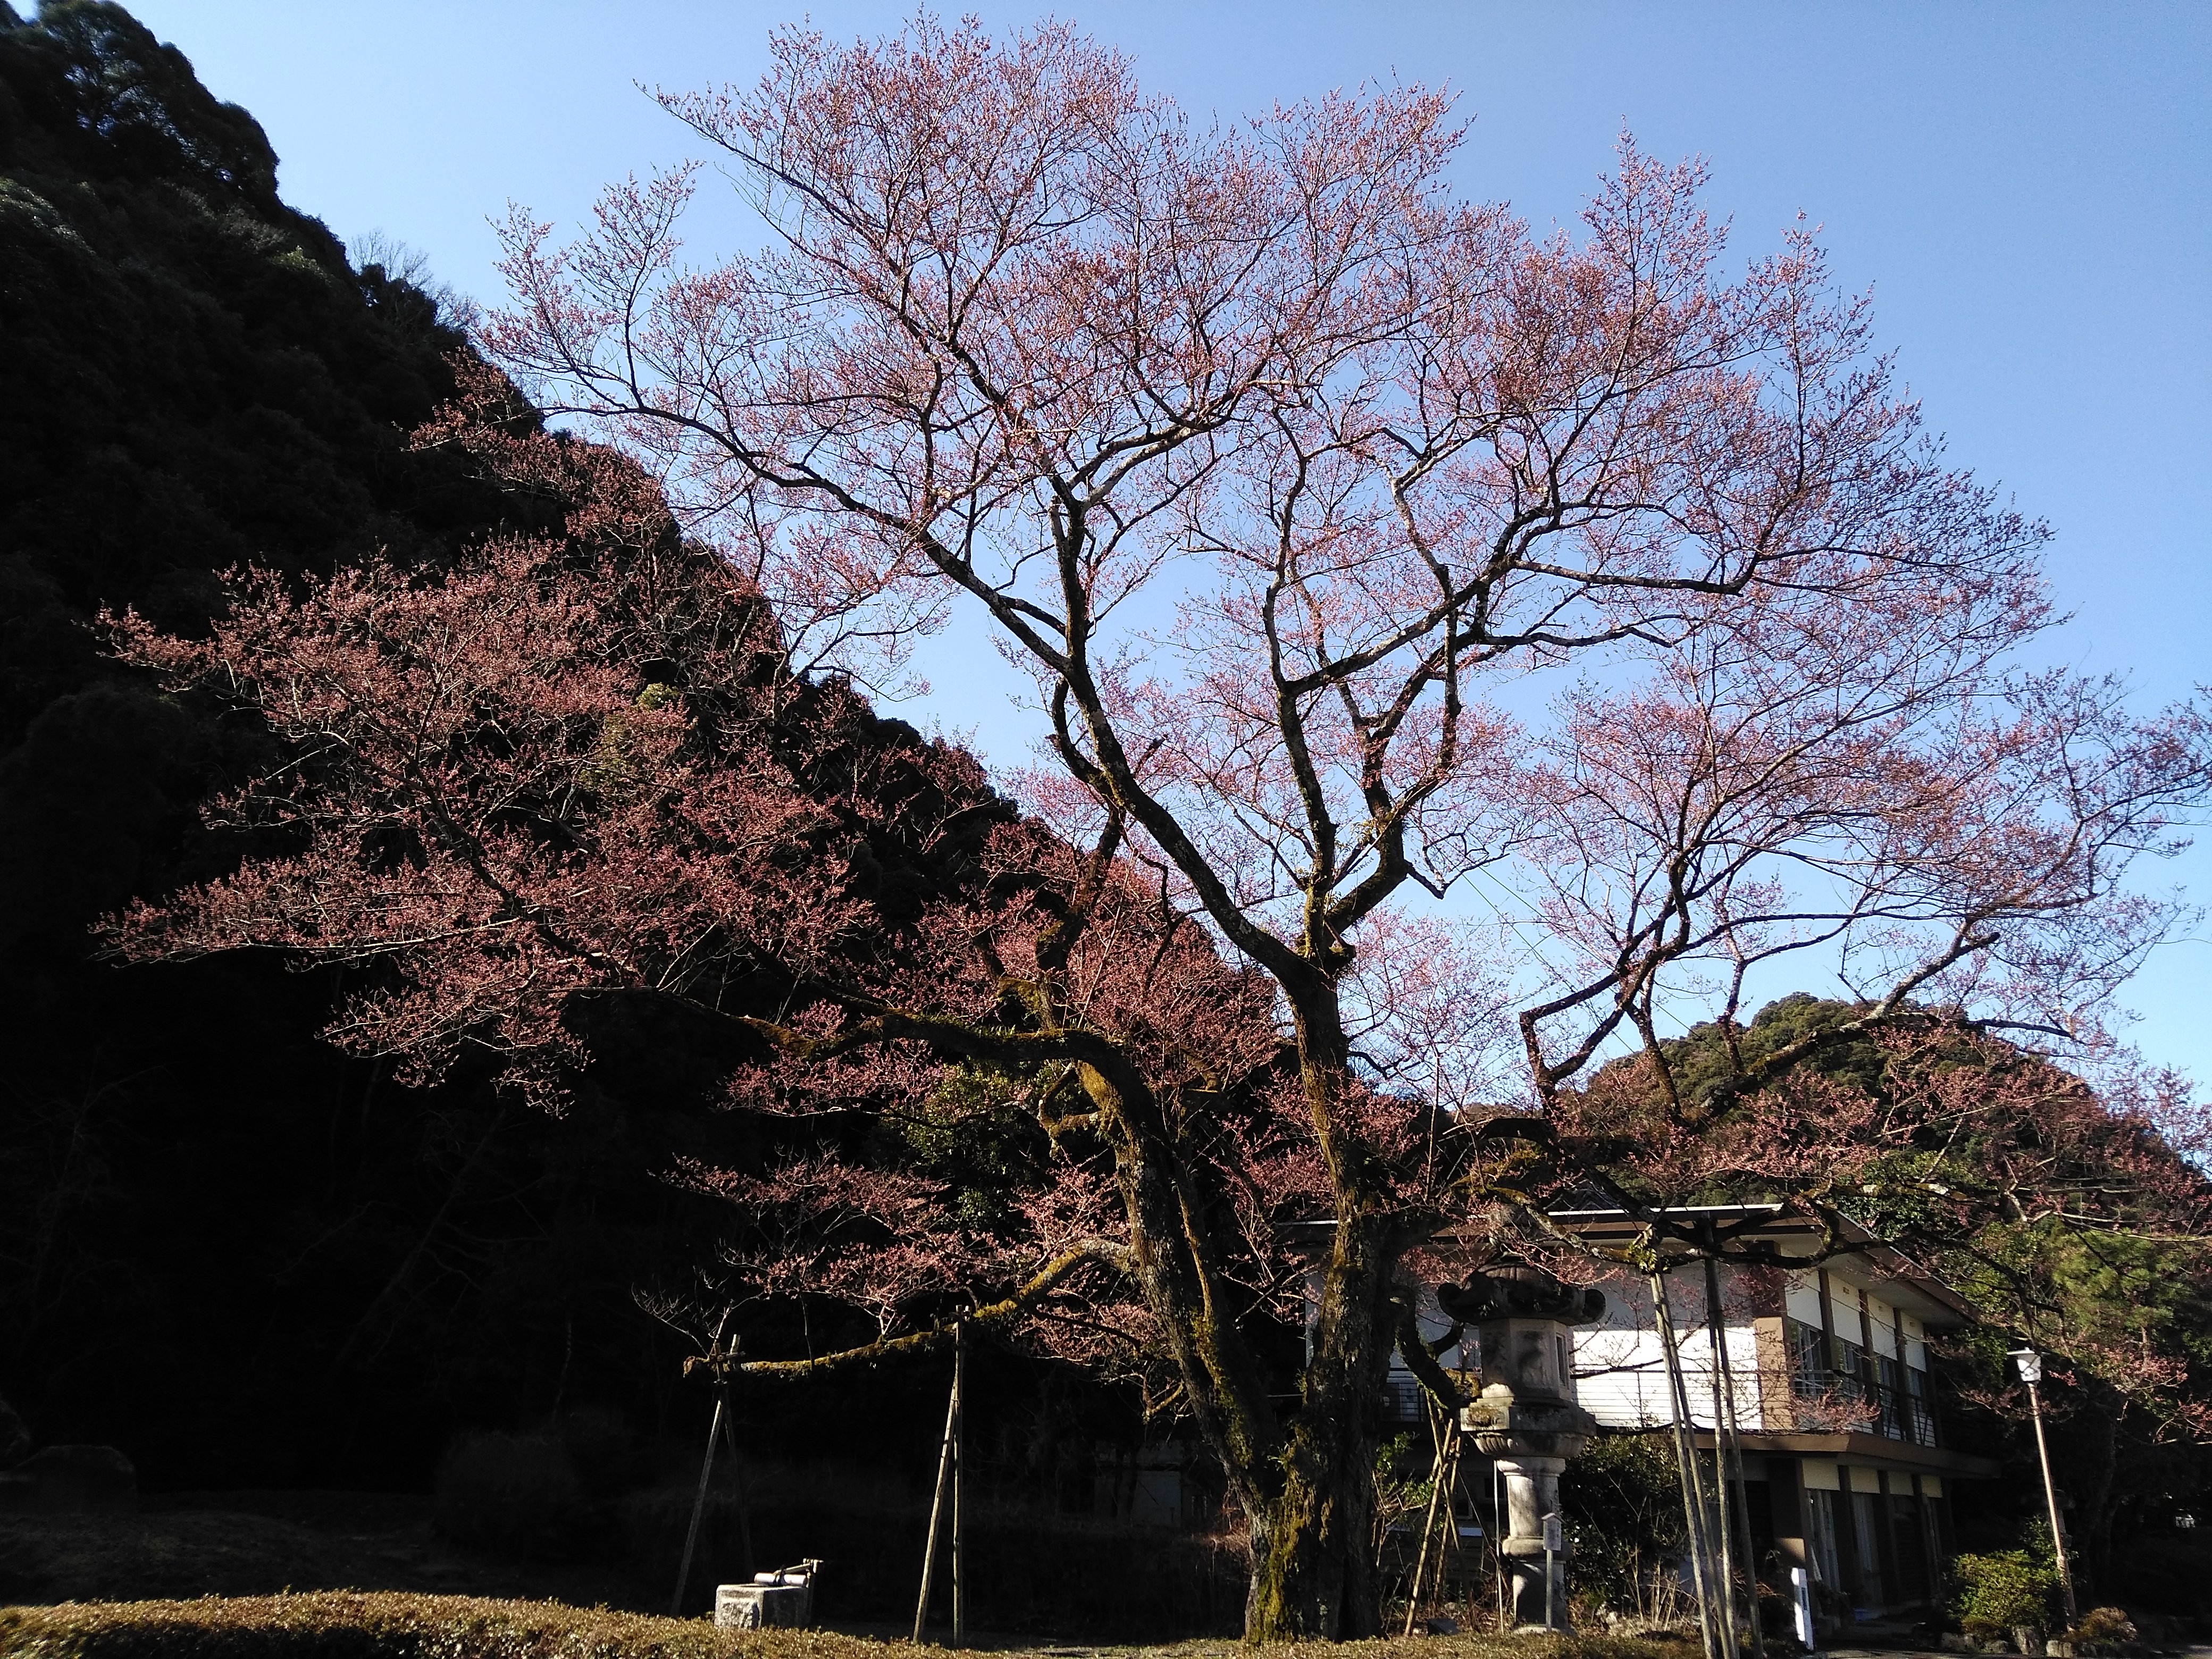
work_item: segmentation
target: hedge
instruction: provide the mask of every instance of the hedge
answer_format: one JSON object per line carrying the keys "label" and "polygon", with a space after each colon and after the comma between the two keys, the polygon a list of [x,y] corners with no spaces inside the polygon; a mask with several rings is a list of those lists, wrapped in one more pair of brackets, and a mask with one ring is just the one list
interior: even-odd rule
{"label": "hedge", "polygon": [[[558,1603],[382,1592],[343,1591],[268,1596],[0,1607],[0,1655],[9,1659],[896,1659],[911,1647],[820,1631],[725,1631],[704,1620],[680,1620]],[[1468,1635],[1348,1644],[1328,1650],[1342,1659],[1665,1659],[1682,1650],[1638,1640],[1596,1637],[1559,1638]],[[1178,1644],[1172,1650],[1188,1659],[1240,1659],[1254,1651],[1218,1639]],[[1311,1656],[1311,1646],[1275,1652]]]}
{"label": "hedge", "polygon": [[54,1607],[0,1608],[0,1654],[13,1659],[884,1659],[884,1644],[823,1632],[743,1632],[721,1630],[704,1620],[677,1620],[548,1601],[507,1601],[389,1592],[319,1592],[310,1594],[162,1601],[61,1603]]}

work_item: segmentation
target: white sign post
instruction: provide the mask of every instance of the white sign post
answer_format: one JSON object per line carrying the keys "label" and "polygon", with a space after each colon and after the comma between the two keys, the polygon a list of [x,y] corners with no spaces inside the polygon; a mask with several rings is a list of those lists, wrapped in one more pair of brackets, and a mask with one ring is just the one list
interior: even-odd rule
{"label": "white sign post", "polygon": [[1557,1559],[1565,1548],[1560,1514],[1553,1512],[1543,1516],[1542,1520],[1546,1565],[1546,1627],[1553,1631],[1559,1628],[1555,1600],[1558,1575]]}

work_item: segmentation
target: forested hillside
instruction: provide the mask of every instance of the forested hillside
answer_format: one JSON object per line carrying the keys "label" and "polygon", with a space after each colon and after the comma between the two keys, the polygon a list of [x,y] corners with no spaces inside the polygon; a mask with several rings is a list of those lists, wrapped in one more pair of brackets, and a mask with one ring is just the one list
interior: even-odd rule
{"label": "forested hillside", "polygon": [[[453,448],[411,448],[408,437],[453,390],[450,356],[466,349],[429,295],[374,264],[356,271],[331,230],[278,200],[276,157],[253,118],[203,89],[185,61],[115,6],[79,3],[0,23],[0,1388],[41,1441],[118,1443],[152,1486],[422,1485],[456,1425],[529,1424],[560,1409],[611,1406],[641,1431],[704,1412],[676,1376],[683,1345],[637,1311],[635,1290],[681,1279],[710,1249],[712,1206],[658,1180],[678,1156],[743,1163],[732,1119],[710,1110],[715,1038],[634,1011],[611,1011],[591,1038],[594,1061],[562,1119],[504,1102],[465,1066],[437,1089],[411,1090],[320,1041],[339,983],[249,955],[140,968],[99,960],[90,927],[103,913],[221,869],[238,848],[201,827],[197,806],[258,753],[255,727],[166,695],[100,653],[94,617],[127,606],[183,635],[204,631],[222,570],[246,562],[307,577],[383,553],[404,568],[434,567],[498,526],[544,529],[549,504],[495,488]],[[908,867],[884,844],[883,885],[951,879],[957,847]],[[857,752],[894,732],[847,696],[831,712]],[[919,1461],[927,1438],[868,1413],[860,1435],[889,1434]],[[797,1411],[838,1412],[840,1395],[815,1389]]]}

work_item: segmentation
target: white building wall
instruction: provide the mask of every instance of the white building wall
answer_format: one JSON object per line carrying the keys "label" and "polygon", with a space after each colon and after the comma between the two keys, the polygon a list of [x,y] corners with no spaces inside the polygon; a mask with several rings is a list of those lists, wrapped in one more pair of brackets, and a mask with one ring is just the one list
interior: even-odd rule
{"label": "white building wall", "polygon": [[[1601,1281],[1608,1302],[1602,1321],[1574,1331],[1576,1385],[1579,1403],[1605,1427],[1632,1430],[1670,1425],[1674,1419],[1663,1353],[1645,1280],[1626,1275]],[[1694,1426],[1711,1429],[1715,1423],[1715,1354],[1705,1323],[1702,1282],[1669,1274],[1666,1291]],[[1732,1288],[1723,1270],[1725,1344],[1737,1426],[1748,1432],[1759,1427],[1761,1391],[1757,1340],[1747,1311],[1729,1306]]]}
{"label": "white building wall", "polygon": [[1811,1269],[1794,1269],[1788,1273],[1785,1294],[1785,1311],[1790,1317],[1817,1330],[1824,1327],[1825,1320],[1822,1313],[1818,1271]]}
{"label": "white building wall", "polygon": [[1899,1357],[1899,1333],[1896,1310],[1878,1297],[1869,1293],[1864,1300],[1875,1352],[1879,1355],[1894,1359]]}
{"label": "white building wall", "polygon": [[1832,1272],[1829,1277],[1829,1297],[1834,1316],[1835,1329],[1847,1340],[1856,1343],[1860,1340],[1858,1322],[1862,1307],[1862,1296],[1858,1288]]}

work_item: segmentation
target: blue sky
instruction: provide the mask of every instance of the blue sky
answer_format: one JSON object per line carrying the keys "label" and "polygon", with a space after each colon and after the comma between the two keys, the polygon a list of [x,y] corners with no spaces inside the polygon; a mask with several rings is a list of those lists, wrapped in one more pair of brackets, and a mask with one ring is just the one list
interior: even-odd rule
{"label": "blue sky", "polygon": [[[1666,4],[1251,5],[1214,3],[1059,7],[1134,58],[1146,86],[1224,117],[1372,78],[1449,84],[1474,125],[1459,167],[1468,194],[1509,200],[1535,224],[1571,220],[1625,125],[1654,154],[1709,158],[1714,208],[1734,220],[1738,252],[1761,249],[1799,210],[1820,224],[1843,282],[1875,290],[1877,330],[1954,456],[2056,526],[2051,581],[2074,622],[2045,648],[2079,668],[2129,675],[2148,708],[2212,675],[2212,5],[2179,4]],[[441,279],[489,301],[498,298],[489,219],[511,199],[572,222],[604,181],[690,155],[690,137],[636,88],[755,79],[771,27],[805,17],[833,36],[887,31],[903,14],[896,5],[760,6],[735,0],[633,0],[619,6],[551,0],[381,0],[373,7],[266,0],[135,0],[133,10],[191,58],[209,87],[259,117],[281,158],[284,197],[349,238],[375,228],[423,251]],[[2144,1053],[2212,1083],[2212,932],[2203,926],[2159,951],[2131,991]],[[957,628],[929,653],[933,695],[909,715],[970,736],[992,759],[1018,763],[1028,738],[979,635]],[[2149,873],[2212,899],[2212,846]],[[1030,21],[1039,11],[986,4],[988,23]],[[693,230],[704,245],[718,228],[710,213]]]}

